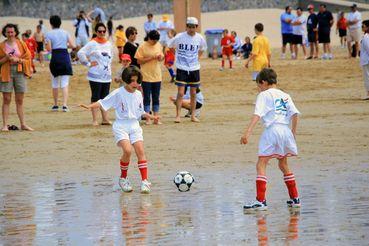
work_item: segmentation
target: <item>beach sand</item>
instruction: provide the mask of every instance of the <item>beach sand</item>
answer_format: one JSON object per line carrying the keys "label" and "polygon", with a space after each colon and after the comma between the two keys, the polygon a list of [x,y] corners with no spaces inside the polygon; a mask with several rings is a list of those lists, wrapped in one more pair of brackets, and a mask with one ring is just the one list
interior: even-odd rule
{"label": "beach sand", "polygon": [[[361,244],[368,241],[368,208],[369,194],[367,186],[369,147],[369,102],[360,100],[364,94],[363,81],[358,59],[347,59],[346,50],[334,47],[334,60],[281,60],[279,50],[279,22],[274,23],[282,10],[266,10],[250,10],[203,14],[204,28],[217,27],[212,24],[229,14],[250,17],[246,25],[228,22],[226,28],[238,30],[242,36],[250,33],[255,22],[264,21],[267,35],[273,44],[272,65],[278,74],[279,87],[290,94],[301,113],[297,133],[299,157],[290,159],[290,165],[296,176],[303,204],[301,213],[289,214],[284,204],[287,194],[275,161],[268,166],[268,195],[270,211],[265,215],[243,215],[242,208],[243,202],[254,198],[255,163],[257,159],[257,144],[263,127],[258,124],[247,146],[240,146],[239,140],[253,112],[257,89],[251,79],[251,71],[244,68],[242,60],[236,60],[233,70],[218,71],[220,60],[201,59],[201,79],[205,102],[199,124],[192,123],[185,117],[179,125],[174,123],[175,108],[167,98],[176,93],[176,87],[168,82],[169,76],[163,67],[164,76],[161,95],[161,111],[163,126],[143,125],[146,153],[148,157],[150,179],[153,184],[152,194],[146,197],[139,194],[139,173],[133,156],[129,172],[135,191],[131,194],[121,194],[117,186],[121,150],[115,146],[110,126],[91,127],[91,114],[76,106],[80,103],[89,103],[90,89],[85,77],[88,69],[78,65],[73,67],[74,73],[70,83],[70,113],[50,112],[52,102],[49,69],[36,63],[37,72],[28,83],[29,89],[25,99],[26,122],[37,131],[31,132],[16,131],[0,134],[1,153],[0,168],[0,240],[6,244],[29,242],[37,244],[124,243],[134,245],[146,243],[161,244],[185,243],[214,244],[269,242],[280,243],[297,240],[308,245],[318,240],[332,245],[343,244]],[[190,171],[197,181],[189,193],[178,193],[171,179],[180,170]],[[21,18],[1,18],[0,22],[17,22],[23,30],[35,25],[36,20]],[[126,26],[133,24],[140,27],[145,18],[134,18],[122,23]],[[10,123],[19,125],[12,101]],[[114,61],[113,72],[118,70],[118,63]],[[114,112],[108,114],[114,120]]]}

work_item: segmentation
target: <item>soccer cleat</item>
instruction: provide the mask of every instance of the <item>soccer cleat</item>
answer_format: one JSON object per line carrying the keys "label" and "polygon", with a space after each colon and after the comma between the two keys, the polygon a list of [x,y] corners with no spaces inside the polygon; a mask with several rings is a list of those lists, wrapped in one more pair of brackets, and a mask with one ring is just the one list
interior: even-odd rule
{"label": "soccer cleat", "polygon": [[69,112],[69,108],[66,106],[62,106],[62,111],[65,112]]}
{"label": "soccer cleat", "polygon": [[246,204],[244,207],[245,210],[267,210],[267,204],[265,199],[263,202],[261,202],[257,200],[253,201],[252,201]]}
{"label": "soccer cleat", "polygon": [[221,67],[220,66],[219,71],[223,71],[224,69],[225,68]]}
{"label": "soccer cleat", "polygon": [[120,178],[119,181],[119,185],[121,188],[123,192],[131,192],[133,190],[129,180],[127,179],[129,178]]}
{"label": "soccer cleat", "polygon": [[52,106],[51,110],[55,112],[59,110],[59,107],[57,105],[53,105],[55,106]]}
{"label": "soccer cleat", "polygon": [[297,208],[301,207],[301,203],[299,198],[293,198],[295,199],[291,199],[286,202],[288,207],[293,208]]}
{"label": "soccer cleat", "polygon": [[143,180],[141,184],[141,193],[145,194],[149,194],[151,190],[150,185],[151,187],[151,183],[147,180]]}

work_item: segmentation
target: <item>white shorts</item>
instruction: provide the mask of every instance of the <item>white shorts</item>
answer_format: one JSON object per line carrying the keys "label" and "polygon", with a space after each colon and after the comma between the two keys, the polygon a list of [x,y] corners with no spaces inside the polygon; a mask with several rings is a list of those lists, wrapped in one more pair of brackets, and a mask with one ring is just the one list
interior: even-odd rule
{"label": "white shorts", "polygon": [[56,77],[52,76],[52,88],[54,88],[55,89],[60,87],[61,88],[67,87],[69,84],[69,79],[70,75],[60,75],[62,76],[58,76]]}
{"label": "white shorts", "polygon": [[87,37],[77,37],[76,40],[76,45],[79,46],[83,47],[84,46],[89,42],[89,38]]}
{"label": "white shorts", "polygon": [[258,152],[259,157],[270,157],[279,159],[288,156],[295,156],[298,154],[295,139],[288,125],[280,124],[274,124],[269,127],[265,129],[261,136],[259,143],[259,154]]}
{"label": "white shorts", "polygon": [[131,144],[133,144],[138,141],[143,141],[143,132],[137,120],[125,120],[123,121],[115,121],[112,128],[115,139],[115,142],[118,144],[119,141],[124,140],[129,140]]}
{"label": "white shorts", "polygon": [[350,42],[360,42],[361,38],[361,33],[360,28],[355,28],[357,29],[349,30],[348,29],[347,37],[347,41]]}

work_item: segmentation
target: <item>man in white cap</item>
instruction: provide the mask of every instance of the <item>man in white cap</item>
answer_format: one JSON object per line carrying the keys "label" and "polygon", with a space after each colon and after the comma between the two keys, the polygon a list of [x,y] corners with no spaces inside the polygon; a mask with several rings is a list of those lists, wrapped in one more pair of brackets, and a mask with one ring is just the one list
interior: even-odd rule
{"label": "man in white cap", "polygon": [[361,24],[362,20],[361,13],[357,10],[357,6],[358,5],[354,4],[351,7],[351,11],[347,16],[348,31],[347,40],[347,45],[349,54],[348,58],[352,57],[352,49],[351,42],[354,42],[355,48],[356,53],[354,54],[356,58],[357,57],[359,53],[359,42],[361,39]]}
{"label": "man in white cap", "polygon": [[205,39],[200,34],[196,32],[198,25],[198,20],[194,17],[188,17],[186,23],[186,31],[178,34],[173,39],[169,40],[168,45],[169,48],[175,49],[176,58],[175,60],[177,69],[176,78],[176,83],[178,90],[176,104],[176,115],[175,122],[180,124],[180,114],[185,88],[186,86],[190,87],[191,117],[191,122],[199,122],[195,115],[196,105],[196,90],[200,85],[200,67],[199,58],[207,48]]}

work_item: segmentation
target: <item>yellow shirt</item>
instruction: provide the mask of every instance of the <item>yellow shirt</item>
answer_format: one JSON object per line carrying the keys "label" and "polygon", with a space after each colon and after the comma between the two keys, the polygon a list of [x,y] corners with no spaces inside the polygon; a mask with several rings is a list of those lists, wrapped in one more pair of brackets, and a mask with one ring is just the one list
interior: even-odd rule
{"label": "yellow shirt", "polygon": [[[161,66],[160,65],[161,62],[157,60],[152,60],[141,65],[141,70],[143,77],[143,81],[146,82],[161,82],[162,80]],[[135,57],[136,59],[140,59],[159,55],[159,54],[163,55],[162,48],[163,50],[162,45],[158,42],[154,45],[149,44],[148,42],[144,42],[143,44],[139,46],[136,52]]]}
{"label": "yellow shirt", "polygon": [[253,71],[260,71],[264,68],[268,66],[268,55],[270,55],[271,54],[269,40],[265,36],[261,35],[259,35],[254,39],[253,43],[252,54],[256,55],[256,56],[253,60]]}
{"label": "yellow shirt", "polygon": [[124,31],[116,30],[115,35],[116,40],[115,45],[118,47],[122,47],[124,46],[126,42],[126,38],[125,33]]}

